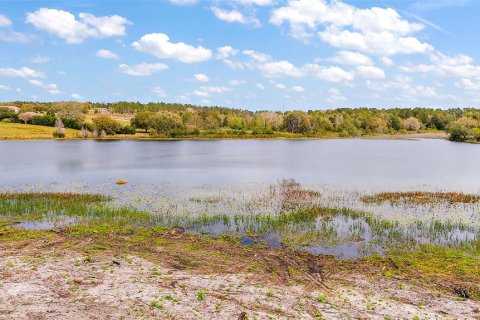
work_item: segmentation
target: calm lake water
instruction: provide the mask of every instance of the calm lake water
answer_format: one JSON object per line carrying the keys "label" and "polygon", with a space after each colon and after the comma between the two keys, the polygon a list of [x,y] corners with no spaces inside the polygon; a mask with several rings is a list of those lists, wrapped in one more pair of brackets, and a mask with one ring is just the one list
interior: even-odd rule
{"label": "calm lake water", "polygon": [[62,182],[98,184],[108,183],[118,179],[127,179],[130,183],[143,184],[155,184],[166,182],[180,185],[211,184],[271,183],[285,178],[294,179],[305,184],[332,183],[367,188],[371,186],[391,188],[427,185],[438,188],[478,192],[480,188],[480,145],[454,143],[443,140],[424,139],[416,140],[381,140],[347,139],[343,140],[242,140],[161,142],[157,141],[0,141],[0,185],[9,186],[23,184]]}

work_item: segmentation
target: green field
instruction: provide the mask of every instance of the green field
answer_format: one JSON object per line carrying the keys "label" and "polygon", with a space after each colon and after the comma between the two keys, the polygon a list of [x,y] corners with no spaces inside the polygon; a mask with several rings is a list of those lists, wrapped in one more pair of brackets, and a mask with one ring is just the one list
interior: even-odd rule
{"label": "green field", "polygon": [[[40,126],[16,123],[4,123],[0,122],[0,139],[53,139],[53,133],[55,129],[51,127]],[[76,138],[80,132],[78,130],[70,129],[65,129],[66,138]]]}

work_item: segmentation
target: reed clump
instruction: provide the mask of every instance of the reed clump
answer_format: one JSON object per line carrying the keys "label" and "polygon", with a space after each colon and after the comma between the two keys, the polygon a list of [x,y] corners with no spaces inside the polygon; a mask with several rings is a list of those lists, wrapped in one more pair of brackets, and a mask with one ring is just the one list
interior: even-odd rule
{"label": "reed clump", "polygon": [[456,192],[430,192],[417,191],[413,192],[385,192],[363,197],[361,199],[364,203],[371,204],[380,204],[386,202],[390,203],[391,205],[412,204],[417,205],[434,204],[440,202],[455,204],[470,204],[480,202],[480,195],[474,194],[468,194]]}

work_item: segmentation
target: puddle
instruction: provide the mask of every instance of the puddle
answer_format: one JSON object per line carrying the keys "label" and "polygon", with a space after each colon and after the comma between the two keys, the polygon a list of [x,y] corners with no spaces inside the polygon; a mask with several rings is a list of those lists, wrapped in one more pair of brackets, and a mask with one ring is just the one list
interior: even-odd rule
{"label": "puddle", "polygon": [[15,222],[12,227],[19,229],[35,231],[36,230],[50,230],[60,228],[62,228],[75,224],[75,221],[72,219],[68,220],[59,220],[53,221],[49,220],[31,221],[27,221]]}
{"label": "puddle", "polygon": [[332,255],[339,259],[356,259],[375,254],[383,255],[383,250],[380,245],[369,246],[365,246],[365,243],[343,243],[345,244],[340,244],[328,246],[298,246],[297,248],[308,252],[315,255]]}

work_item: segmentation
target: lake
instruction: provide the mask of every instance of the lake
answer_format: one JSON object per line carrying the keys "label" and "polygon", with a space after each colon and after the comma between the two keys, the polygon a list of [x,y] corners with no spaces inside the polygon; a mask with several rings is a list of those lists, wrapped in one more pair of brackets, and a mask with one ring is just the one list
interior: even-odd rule
{"label": "lake", "polygon": [[214,184],[269,183],[288,178],[307,184],[332,183],[359,187],[382,186],[390,188],[426,185],[441,188],[477,192],[480,187],[480,145],[462,144],[437,139],[397,140],[337,139],[333,140],[237,140],[201,141],[0,141],[0,185],[7,185],[61,182],[74,182],[96,184],[106,183],[118,179],[127,179],[130,183],[145,184],[154,184],[165,182],[176,184]]}
{"label": "lake", "polygon": [[137,184],[156,184],[166,182],[179,185],[269,183],[284,179],[294,179],[304,184],[316,184],[331,183],[362,188],[377,187],[391,189],[424,186],[461,191],[478,192],[480,188],[480,146],[471,144],[461,144],[438,139],[400,140],[337,139],[333,140],[231,140],[209,141],[32,141],[0,141],[0,185],[8,186],[24,184],[45,184],[56,182],[102,184],[121,179]]}

